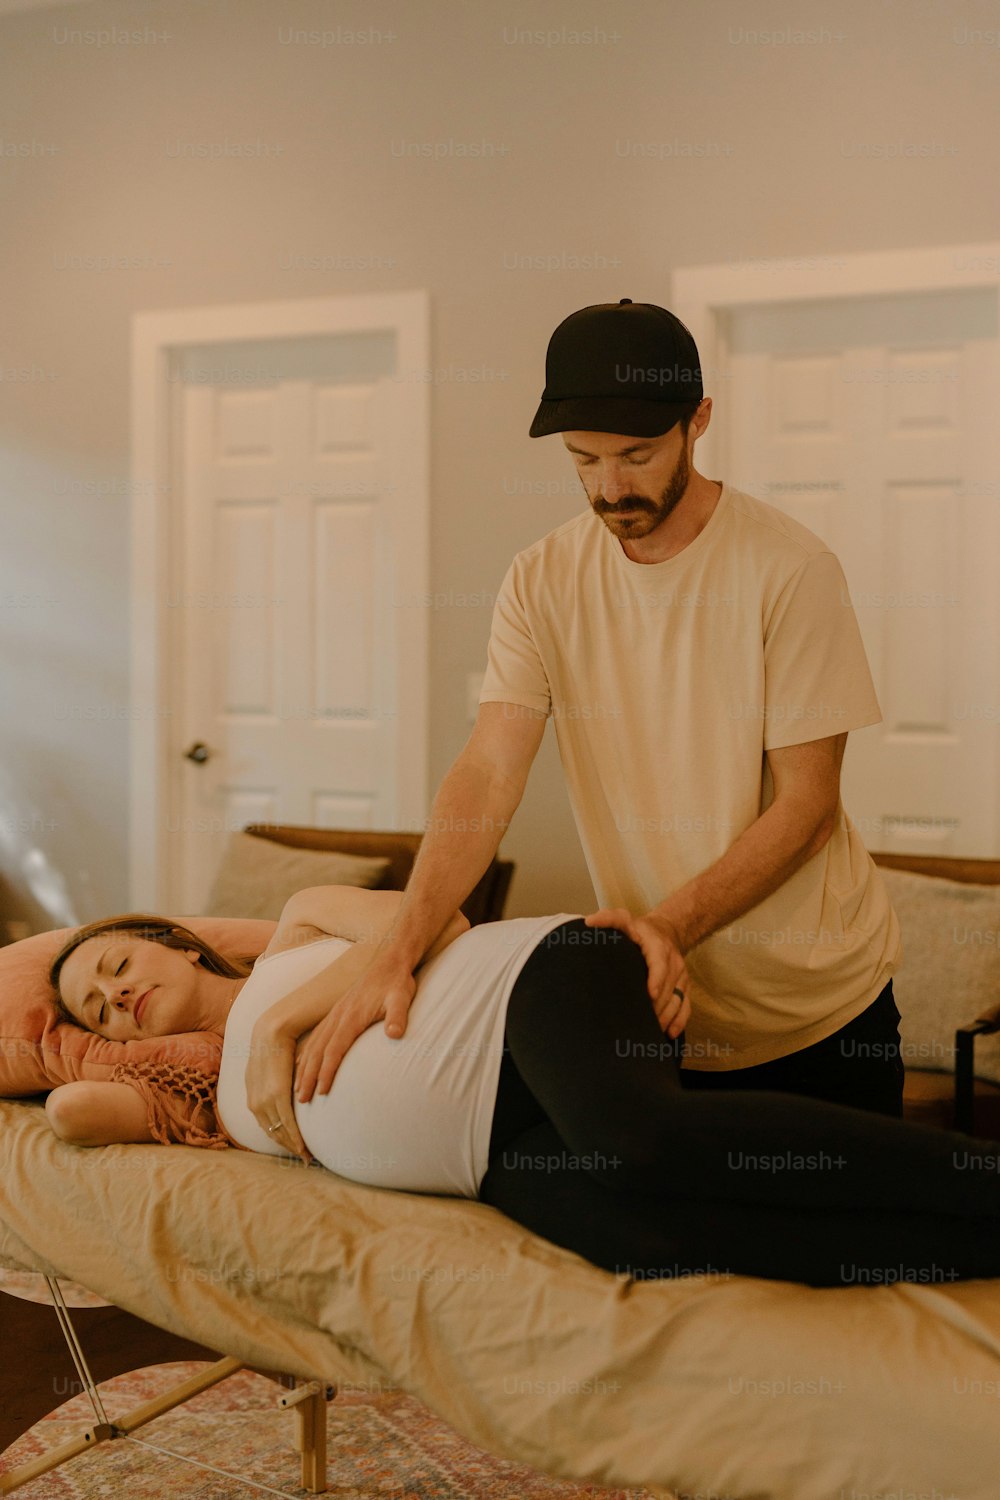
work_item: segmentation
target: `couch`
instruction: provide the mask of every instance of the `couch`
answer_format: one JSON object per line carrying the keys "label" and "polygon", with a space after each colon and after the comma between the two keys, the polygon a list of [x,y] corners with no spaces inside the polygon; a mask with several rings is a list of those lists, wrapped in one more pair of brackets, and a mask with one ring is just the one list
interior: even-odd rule
{"label": "couch", "polygon": [[[387,869],[375,888],[403,890],[407,884],[423,835],[417,832],[323,829],[304,826],[273,824],[250,824],[245,827],[244,833],[280,844],[303,849],[384,858],[390,862]],[[472,925],[500,920],[515,867],[513,862],[494,858],[460,909]]]}
{"label": "couch", "polygon": [[893,979],[905,1062],[904,1117],[917,1121],[1000,1140],[1000,860],[967,859],[872,852],[902,927],[903,960]]}

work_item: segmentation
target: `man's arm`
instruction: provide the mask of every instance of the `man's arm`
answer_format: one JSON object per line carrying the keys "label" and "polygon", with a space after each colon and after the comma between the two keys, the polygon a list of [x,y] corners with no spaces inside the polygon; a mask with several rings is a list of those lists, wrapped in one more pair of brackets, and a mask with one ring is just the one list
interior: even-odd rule
{"label": "man's arm", "polygon": [[[254,1025],[254,1036],[263,1039],[280,1035],[297,1038],[318,1024],[370,967],[379,944],[392,926],[404,897],[404,892],[354,889],[349,895],[356,903],[346,911],[342,888],[318,887],[299,892],[286,904],[283,917],[292,912],[296,922],[288,931],[289,940],[295,936],[296,925],[303,941],[315,940],[323,933],[348,937],[353,945],[305,983],[296,987],[266,1010]],[[434,957],[469,928],[468,919],[457,910],[421,961]]]}
{"label": "man's arm", "polygon": [[690,1016],[689,981],[683,955],[714,932],[757,905],[824,847],[834,829],[839,797],[839,772],[847,736],[843,734],[814,742],[766,752],[774,783],[775,797],[766,811],[740,836],[719,860],[642,916],[634,917],[626,908],[604,909],[587,917],[588,926],[618,926],[641,947],[648,966],[648,987],[658,1022],[671,1037],[679,1036]]}
{"label": "man's arm", "polygon": [[480,705],[473,733],[441,784],[396,919],[382,944],[414,968],[448,917],[469,895],[490,864],[522,796],[530,769],[544,732],[546,715],[512,703],[485,703]]}
{"label": "man's arm", "polygon": [[676,934],[677,946],[683,954],[764,900],[825,846],[833,831],[840,793],[838,780],[848,734],[843,734],[766,752],[774,785],[774,799],[766,811],[738,838],[722,857],[650,911],[649,916],[668,926]]}
{"label": "man's arm", "polygon": [[396,920],[361,979],[302,1044],[295,1081],[299,1099],[307,1103],[315,1091],[328,1092],[344,1054],[368,1026],[383,1017],[388,1037],[404,1036],[408,1011],[416,989],[413,974],[431,940],[484,874],[521,799],[530,767],[544,732],[546,714],[509,703],[481,703],[474,732],[441,785]]}

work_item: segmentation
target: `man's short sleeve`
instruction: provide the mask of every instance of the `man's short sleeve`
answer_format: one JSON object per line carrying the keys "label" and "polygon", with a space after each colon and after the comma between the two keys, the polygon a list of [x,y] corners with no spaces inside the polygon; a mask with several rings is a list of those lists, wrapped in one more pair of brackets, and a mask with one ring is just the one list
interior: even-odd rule
{"label": "man's short sleeve", "polygon": [[833,553],[826,551],[810,555],[782,588],[764,623],[764,750],[808,742],[878,723],[882,717],[854,609],[841,565]]}
{"label": "man's short sleeve", "polygon": [[547,716],[551,711],[551,695],[548,679],[531,632],[524,605],[516,556],[506,574],[495,603],[488,649],[488,662],[478,702],[508,702],[543,711]]}

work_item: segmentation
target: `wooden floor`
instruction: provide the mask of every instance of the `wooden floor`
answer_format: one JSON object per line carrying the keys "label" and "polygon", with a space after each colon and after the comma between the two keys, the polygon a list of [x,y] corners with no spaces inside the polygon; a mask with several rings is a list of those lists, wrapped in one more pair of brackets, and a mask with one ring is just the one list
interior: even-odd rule
{"label": "wooden floor", "polygon": [[[81,1391],[80,1383],[54,1309],[0,1293],[0,1453],[44,1416]],[[95,1382],[153,1364],[193,1359],[218,1360],[220,1353],[167,1333],[113,1306],[89,1309],[73,1308],[69,1312]]]}

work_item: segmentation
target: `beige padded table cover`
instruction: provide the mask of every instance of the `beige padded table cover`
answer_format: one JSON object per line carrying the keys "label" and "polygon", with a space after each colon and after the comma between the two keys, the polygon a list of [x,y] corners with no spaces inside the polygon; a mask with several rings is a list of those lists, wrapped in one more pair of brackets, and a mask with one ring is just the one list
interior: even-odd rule
{"label": "beige padded table cover", "polygon": [[925,1494],[957,1500],[996,1500],[1000,1493],[1000,1281],[823,1289],[738,1277],[628,1282],[542,1240],[483,1204],[359,1187],[325,1171],[245,1153],[143,1145],[80,1149],[57,1140],[38,1101],[0,1101],[0,1264],[67,1277],[144,1319],[251,1364],[363,1387],[395,1387],[412,1394],[480,1447],[560,1477],[609,1486],[640,1486],[736,1500],[852,1500]]}

